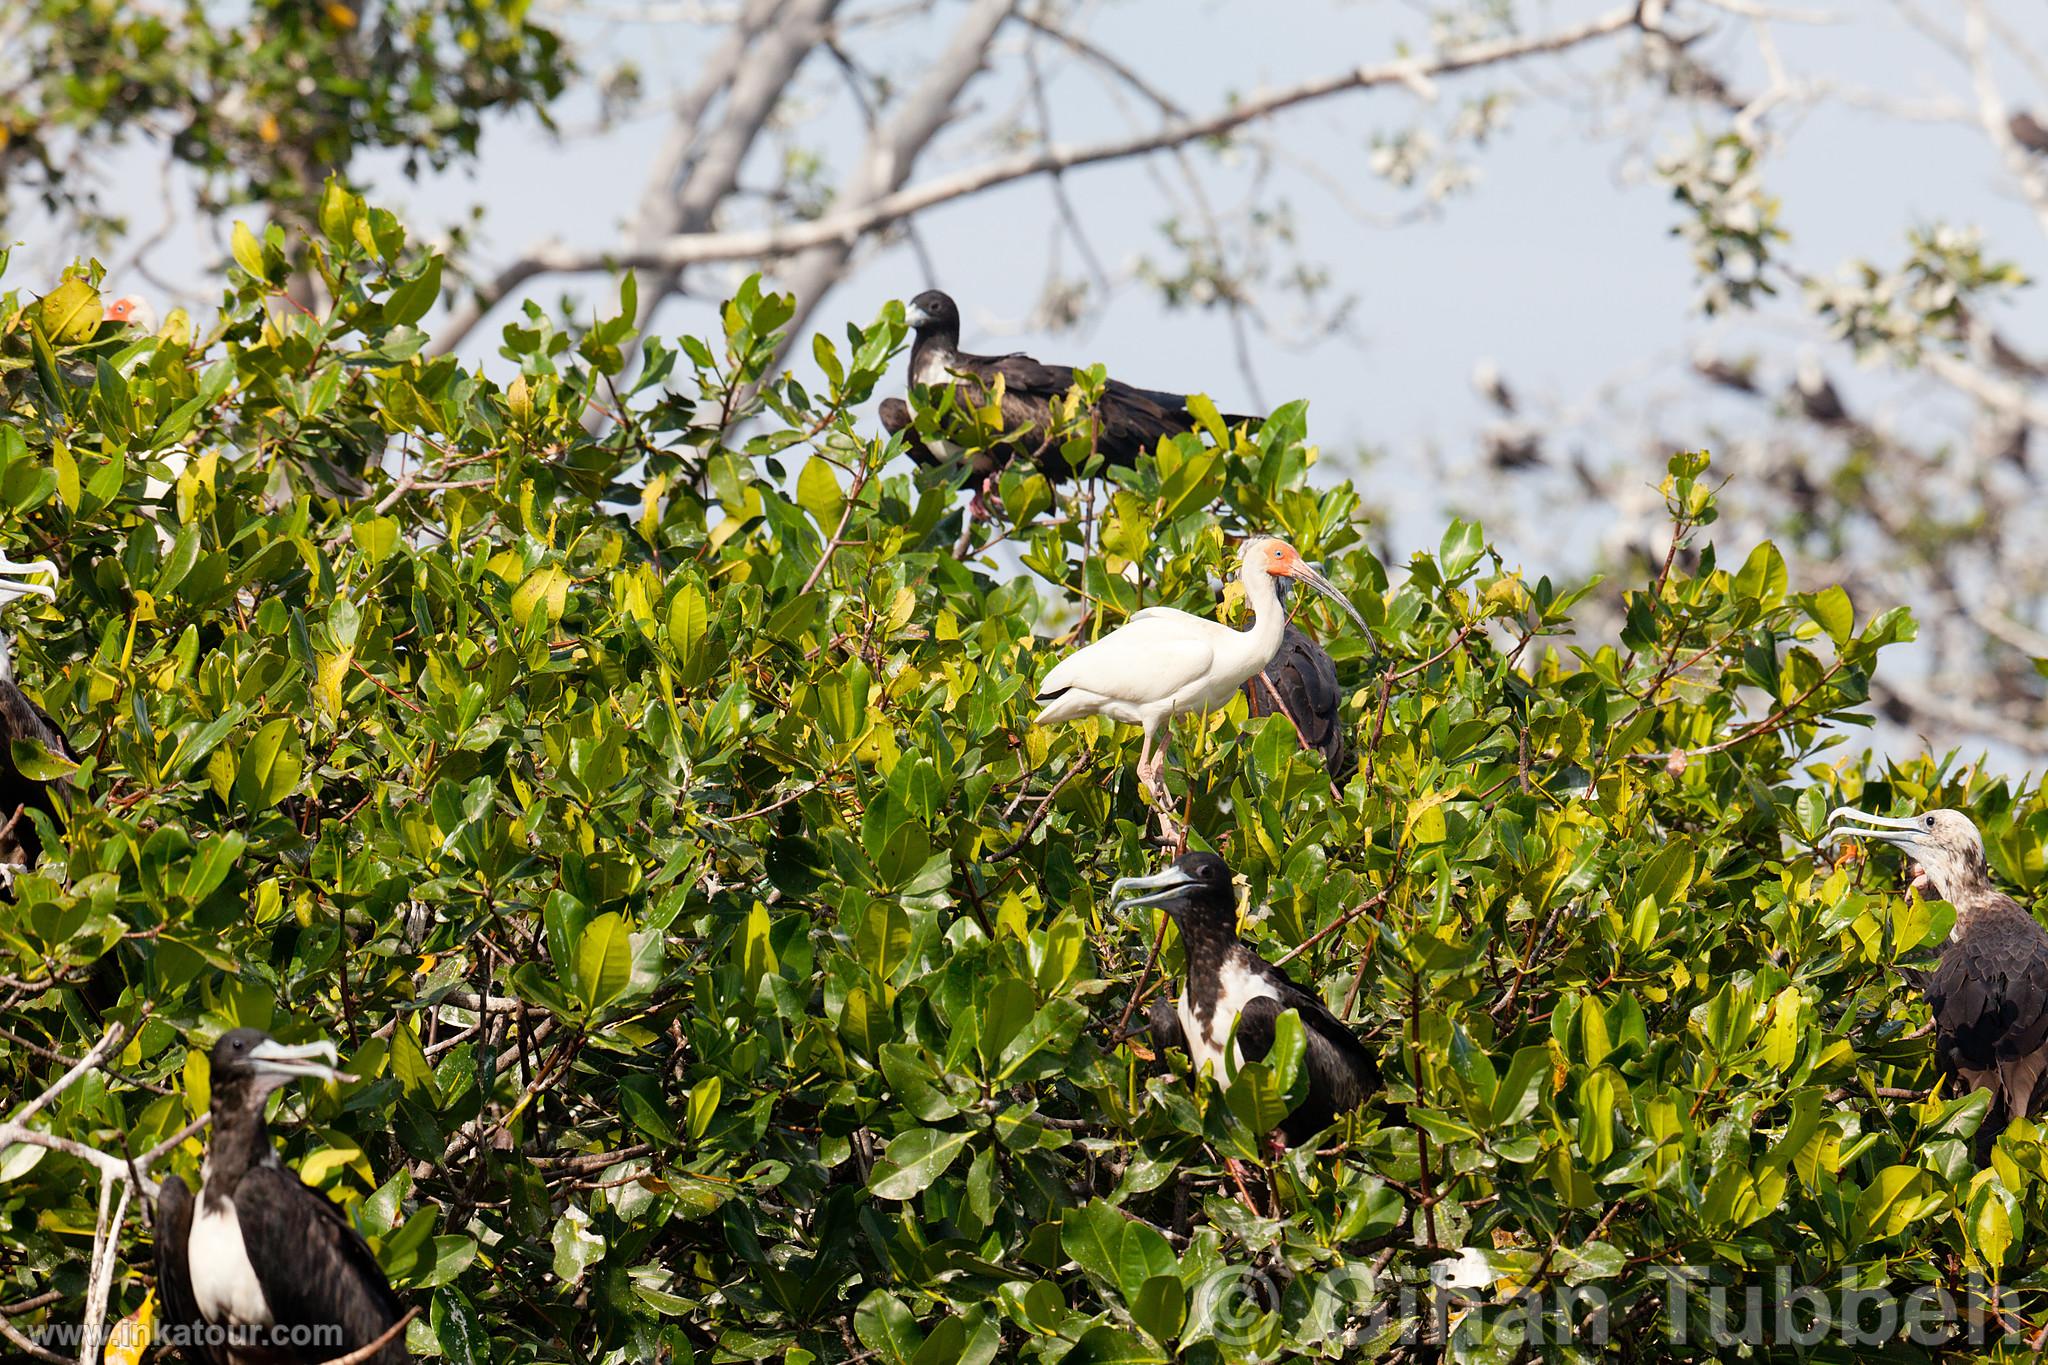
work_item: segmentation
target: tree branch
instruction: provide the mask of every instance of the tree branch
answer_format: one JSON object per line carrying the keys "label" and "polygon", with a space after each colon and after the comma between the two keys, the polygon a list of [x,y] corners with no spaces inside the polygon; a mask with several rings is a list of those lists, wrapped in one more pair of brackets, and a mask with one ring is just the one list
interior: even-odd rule
{"label": "tree branch", "polygon": [[[538,275],[633,268],[673,273],[692,265],[743,260],[774,260],[825,248],[840,256],[850,252],[860,239],[922,211],[1022,179],[1134,158],[1217,137],[1293,108],[1342,94],[1396,85],[1429,92],[1432,78],[1539,56],[1559,54],[1649,24],[1636,4],[1628,4],[1581,24],[1539,36],[1506,38],[1449,48],[1431,59],[1408,58],[1358,67],[1246,99],[1205,117],[1174,120],[1146,133],[1076,146],[1055,146],[1001,158],[912,187],[897,189],[809,223],[767,229],[719,233],[685,230],[661,240],[595,250],[554,243],[540,245],[504,269],[482,290],[480,301],[452,319],[432,350],[445,353],[494,305]],[[642,288],[643,306],[661,291]]]}

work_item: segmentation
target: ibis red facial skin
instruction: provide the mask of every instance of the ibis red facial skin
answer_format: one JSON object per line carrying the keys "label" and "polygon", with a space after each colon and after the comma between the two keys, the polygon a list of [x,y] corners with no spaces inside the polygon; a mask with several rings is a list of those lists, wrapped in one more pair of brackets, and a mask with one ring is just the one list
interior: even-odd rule
{"label": "ibis red facial skin", "polygon": [[1977,1163],[1987,1164],[1997,1135],[2016,1117],[2037,1117],[2048,1103],[2048,936],[2027,908],[1993,886],[1980,833],[1967,815],[1942,808],[1906,817],[1879,816],[1843,806],[1831,814],[1824,844],[1855,837],[1890,844],[1903,850],[1915,865],[1913,888],[1930,889],[1956,908],[1955,925],[1933,971],[1905,973],[1924,990],[1933,1017],[1937,1067],[1946,1078],[1970,1091],[1991,1090],[1993,1103],[1975,1137]]}
{"label": "ibis red facial skin", "polygon": [[[341,1209],[283,1165],[269,1140],[263,1109],[269,1093],[294,1079],[351,1080],[335,1069],[336,1048],[326,1041],[287,1047],[255,1029],[239,1028],[222,1035],[211,1050],[211,1131],[198,1194],[174,1174],[163,1182],[157,1205],[155,1260],[165,1326],[176,1325],[187,1344],[180,1352],[189,1365],[313,1365],[370,1347],[399,1322],[405,1312],[367,1245]],[[401,1332],[367,1358],[366,1365],[401,1365],[408,1357]]]}
{"label": "ibis red facial skin", "polygon": [[1364,633],[1366,623],[1341,593],[1284,541],[1261,536],[1245,543],[1240,554],[1239,578],[1254,615],[1250,629],[1241,631],[1177,609],[1158,607],[1140,610],[1123,626],[1060,660],[1046,676],[1036,697],[1041,706],[1035,722],[1046,725],[1097,714],[1144,729],[1138,775],[1163,813],[1166,803],[1162,783],[1167,738],[1173,717],[1188,712],[1206,712],[1224,704],[1239,687],[1270,664],[1279,650],[1287,623],[1278,585],[1282,579],[1300,583],[1333,600]]}
{"label": "ibis red facial skin", "polygon": [[144,297],[131,294],[116,298],[105,306],[103,320],[125,324],[142,332],[153,334],[157,331],[159,324],[155,311]]}
{"label": "ibis red facial skin", "polygon": [[[56,819],[56,793],[69,785],[68,779],[44,780],[23,774],[12,756],[12,741],[21,740],[67,760],[76,760],[67,738],[49,714],[24,693],[15,680],[11,638],[0,632],[0,884],[11,884],[13,874],[35,866],[42,850],[42,838],[30,812],[37,811]],[[0,553],[0,607],[34,594],[55,601],[55,587],[31,580],[30,575],[46,575],[54,581],[60,578],[56,565],[47,559],[17,563]]]}

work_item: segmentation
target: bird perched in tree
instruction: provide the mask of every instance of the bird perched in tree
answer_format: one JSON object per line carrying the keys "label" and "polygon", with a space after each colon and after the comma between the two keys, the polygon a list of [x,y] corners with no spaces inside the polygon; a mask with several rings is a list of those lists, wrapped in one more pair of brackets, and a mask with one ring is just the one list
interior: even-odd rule
{"label": "bird perched in tree", "polygon": [[[22,771],[12,751],[16,741],[69,761],[76,761],[68,740],[52,718],[23,692],[14,676],[12,639],[0,632],[0,823],[0,885],[11,886],[13,875],[36,865],[42,849],[42,835],[30,813],[37,810],[54,821],[56,791],[68,785],[68,778],[32,777]],[[54,583],[60,576],[54,563],[44,560],[16,563],[0,552],[0,607],[32,595],[55,601],[54,585],[27,581],[27,574],[48,575]]]}
{"label": "bird perched in tree", "polygon": [[1357,766],[1340,717],[1343,698],[1333,659],[1316,641],[1289,620],[1275,657],[1244,686],[1252,716],[1283,715],[1293,726],[1304,747],[1322,753],[1332,781],[1341,785]]}
{"label": "bird perched in tree", "polygon": [[[1045,364],[1021,353],[993,356],[973,355],[959,350],[960,318],[954,299],[939,290],[929,290],[913,299],[907,316],[915,332],[910,363],[910,383],[932,389],[951,389],[962,407],[983,407],[994,397],[1000,380],[1002,427],[1014,439],[986,453],[990,468],[977,468],[985,493],[996,469],[1024,453],[1053,481],[1071,478],[1077,472],[1062,454],[1052,406],[1075,385],[1074,368],[1065,365]],[[1092,449],[1109,465],[1131,465],[1165,438],[1192,431],[1197,421],[1187,408],[1187,394],[1141,389],[1110,378],[1078,433],[1092,437]],[[1226,426],[1259,425],[1260,418],[1231,414],[1221,416]]]}
{"label": "bird perched in tree", "polygon": [[1287,623],[1278,585],[1282,579],[1304,584],[1339,606],[1371,641],[1365,621],[1336,588],[1283,540],[1258,536],[1244,543],[1239,556],[1239,580],[1254,614],[1252,626],[1243,632],[1174,608],[1154,607],[1136,612],[1123,626],[1062,659],[1048,673],[1039,688],[1037,724],[1050,724],[1096,714],[1144,728],[1138,773],[1167,824],[1167,800],[1162,778],[1172,717],[1188,712],[1206,712],[1224,704],[1241,685],[1270,664],[1279,652]]}
{"label": "bird perched in tree", "polygon": [[1243,943],[1236,932],[1237,902],[1232,871],[1220,856],[1191,851],[1156,876],[1121,878],[1112,885],[1112,913],[1154,905],[1166,911],[1180,936],[1187,971],[1177,1001],[1158,996],[1148,1016],[1154,1046],[1184,1050],[1197,1072],[1212,1066],[1220,1083],[1235,1066],[1263,1059],[1273,1046],[1277,1021],[1289,1009],[1298,1013],[1306,1045],[1300,1068],[1307,1082],[1303,1098],[1278,1128],[1278,1136],[1290,1145],[1302,1143],[1363,1102],[1379,1083],[1378,1063],[1359,1037],[1321,1001]]}
{"label": "bird perched in tree", "polygon": [[103,315],[104,320],[124,324],[139,331],[153,334],[158,330],[159,322],[154,309],[142,295],[128,294],[119,297],[106,304]]}
{"label": "bird perched in tree", "polygon": [[155,1261],[165,1324],[182,1330],[191,1365],[294,1365],[331,1360],[383,1342],[365,1365],[396,1365],[408,1358],[399,1324],[406,1315],[370,1249],[339,1207],[283,1166],[270,1143],[263,1112],[268,1094],[297,1078],[343,1081],[332,1042],[284,1046],[257,1029],[238,1028],[223,1034],[211,1049],[211,1134],[197,1196],[175,1174],[164,1181],[157,1200]]}
{"label": "bird perched in tree", "polygon": [[2048,1068],[2048,934],[2026,908],[1993,886],[1981,836],[1971,819],[1956,810],[1938,809],[1903,818],[1880,816],[1843,806],[1831,814],[1824,845],[1855,836],[1900,847],[1913,861],[1912,890],[1935,893],[1955,907],[1956,920],[1936,966],[1929,973],[1907,973],[1924,990],[1934,1022],[1936,1064],[1943,1076],[1971,1091],[1990,1090],[1994,1100],[1976,1136],[1976,1160],[1987,1162],[1995,1138],[2013,1118],[2036,1116],[2048,1094],[2041,1077]]}

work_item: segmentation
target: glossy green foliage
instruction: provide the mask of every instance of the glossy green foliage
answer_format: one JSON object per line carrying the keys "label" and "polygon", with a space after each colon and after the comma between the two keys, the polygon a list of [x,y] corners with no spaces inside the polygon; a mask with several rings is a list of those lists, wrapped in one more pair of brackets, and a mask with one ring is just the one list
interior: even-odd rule
{"label": "glossy green foliage", "polygon": [[[1982,1101],[1898,1099],[1934,1081],[1923,1006],[1891,967],[1941,941],[1950,910],[1901,898],[1890,855],[1833,868],[1811,852],[1829,806],[1959,805],[1980,818],[2002,882],[2038,894],[2048,803],[1972,768],[1826,760],[1860,726],[1872,668],[1911,621],[1788,577],[1773,547],[1716,546],[1706,456],[1679,454],[1664,477],[1675,547],[1658,580],[1620,590],[1525,580],[1464,523],[1396,566],[1367,550],[1355,489],[1316,478],[1302,404],[1247,435],[1206,428],[1097,486],[1054,488],[1010,470],[995,521],[962,529],[956,471],[911,469],[865,414],[905,338],[900,308],[816,345],[811,379],[770,372],[790,300],[743,286],[715,338],[640,339],[626,316],[567,331],[534,309],[506,330],[499,380],[420,353],[440,269],[384,214],[331,190],[307,253],[338,302],[318,317],[280,303],[290,243],[242,233],[219,327],[146,339],[93,325],[92,274],[0,303],[0,490],[7,552],[65,566],[59,602],[12,608],[19,671],[81,756],[66,822],[0,913],[0,1091],[34,1095],[119,1020],[134,1040],[36,1120],[103,1151],[146,1150],[204,1108],[204,1044],[236,1023],[338,1040],[354,1083],[281,1101],[284,1153],[353,1216],[420,1316],[411,1346],[458,1361],[1338,1359],[1391,1352],[1448,1250],[1477,1247],[1490,1268],[1449,1321],[1455,1359],[1511,1360],[1524,1343],[1504,1292],[1592,1286],[1611,1296],[1613,1339],[1671,1359],[1668,1264],[1726,1283],[1787,1264],[1800,1282],[1955,1283],[1975,1267],[2037,1278],[2048,1217],[2048,1147],[2023,1123],[1979,1173],[1966,1152]],[[1195,831],[1248,880],[1247,937],[1354,1021],[1383,1065],[1384,1095],[1310,1148],[1273,1156],[1262,1137],[1303,1083],[1292,1025],[1265,1062],[1195,1085],[1119,1039],[1158,921],[1108,915],[1111,879],[1157,868],[1126,728],[1030,725],[1036,681],[1066,645],[1160,602],[1239,619],[1229,537],[1276,531],[1325,567],[1374,627],[1381,659],[1303,605],[1337,659],[1361,766],[1341,792],[1281,718],[1183,720],[1169,780]],[[19,1325],[79,1311],[96,1187],[75,1157],[19,1146],[0,1154],[0,1303],[58,1294]],[[113,1304],[132,1309],[148,1282],[146,1235],[130,1222]],[[1252,1213],[1224,1162],[1244,1162]]]}

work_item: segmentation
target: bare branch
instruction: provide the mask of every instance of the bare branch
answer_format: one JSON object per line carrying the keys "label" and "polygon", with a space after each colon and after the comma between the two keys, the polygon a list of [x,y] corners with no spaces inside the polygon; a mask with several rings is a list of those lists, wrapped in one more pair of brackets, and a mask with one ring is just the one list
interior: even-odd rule
{"label": "bare branch", "polygon": [[2032,206],[2044,230],[2048,232],[2048,178],[2043,175],[2031,154],[2018,143],[2010,128],[2009,113],[2000,94],[1992,68],[1989,53],[1989,26],[1983,0],[1965,0],[1964,42],[1977,99],[1980,122]]}
{"label": "bare branch", "polygon": [[[1586,22],[1538,36],[1497,39],[1450,48],[1431,59],[1411,58],[1365,65],[1238,101],[1205,117],[1174,120],[1146,133],[1077,146],[1056,146],[1004,157],[912,187],[883,193],[808,224],[719,234],[688,228],[662,240],[594,250],[553,244],[539,246],[500,272],[483,291],[481,302],[452,319],[433,347],[438,354],[451,348],[490,307],[538,275],[638,268],[674,273],[693,265],[738,260],[774,260],[817,250],[842,260],[862,238],[918,212],[1029,177],[1125,160],[1216,138],[1294,108],[1343,94],[1394,85],[1430,90],[1432,78],[1575,49],[1624,32],[1648,27],[1636,4],[1626,5]],[[642,287],[643,310],[662,291]],[[890,180],[869,171],[868,184]],[[828,0],[808,0],[812,5],[829,8]]]}

